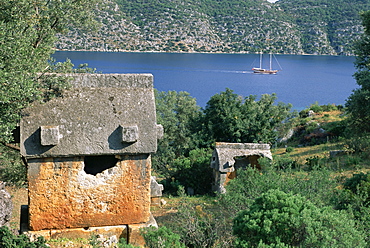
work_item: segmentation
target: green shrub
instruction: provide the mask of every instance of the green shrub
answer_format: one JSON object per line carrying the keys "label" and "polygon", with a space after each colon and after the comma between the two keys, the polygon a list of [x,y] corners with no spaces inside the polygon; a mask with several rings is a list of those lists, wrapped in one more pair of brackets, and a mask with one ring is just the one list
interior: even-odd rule
{"label": "green shrub", "polygon": [[308,116],[308,111],[310,110],[307,109],[303,109],[305,110],[301,110],[299,113],[299,117],[302,118],[307,118]]}
{"label": "green shrub", "polygon": [[262,168],[275,168],[279,170],[287,170],[294,169],[298,167],[297,161],[296,161],[287,154],[280,156],[275,156],[274,155],[273,160],[263,157],[261,157],[258,161]]}
{"label": "green shrub", "polygon": [[367,174],[360,172],[362,173],[355,174],[350,178],[346,179],[345,183],[343,184],[344,188],[351,190],[353,193],[357,193],[359,190],[361,191],[365,190],[370,192],[370,185],[367,185],[367,182],[370,183],[370,173],[367,173]]}
{"label": "green shrub", "polygon": [[174,233],[169,229],[163,226],[159,228],[151,227],[143,229],[142,234],[145,240],[146,246],[146,247],[153,248],[165,248],[169,247],[178,248],[185,248],[185,245],[180,242],[180,236]]}
{"label": "green shrub", "polygon": [[175,172],[171,172],[171,177],[160,182],[164,185],[165,193],[175,194],[177,192],[180,185],[185,187],[186,189],[190,187],[190,188],[194,189],[195,194],[206,194],[211,192],[212,176],[212,170],[209,165],[212,153],[209,149],[196,149],[190,151],[188,157],[182,156],[178,158],[173,161],[171,167],[177,168]]}
{"label": "green shrub", "polygon": [[178,206],[178,212],[172,216],[172,221],[167,225],[170,229],[181,237],[181,242],[187,247],[210,247],[214,248],[218,247],[223,248],[228,247],[232,244],[233,240],[231,225],[231,219],[228,214],[228,212],[223,212],[224,209],[219,207],[215,201],[208,202],[203,204],[199,204],[198,201],[193,201],[194,197],[184,197],[184,194],[179,193],[182,195],[181,201]]}
{"label": "green shrub", "polygon": [[290,153],[294,151],[294,148],[292,147],[287,147],[286,150],[287,153]]}
{"label": "green shrub", "polygon": [[369,152],[370,146],[370,136],[357,136],[346,140],[346,147],[356,153],[367,152]]}
{"label": "green shrub", "polygon": [[286,193],[291,192],[295,194],[300,194],[320,206],[331,204],[334,190],[337,185],[337,181],[330,176],[330,171],[322,169],[320,170],[314,170],[304,173],[300,172],[292,173],[292,171],[276,170],[277,169],[267,167],[262,171],[255,170],[251,168],[238,171],[238,177],[230,181],[226,187],[226,194],[220,195],[220,207],[224,207],[230,215],[234,215],[242,209],[248,209],[254,200],[263,193],[271,189],[279,189]]}
{"label": "green shrub", "polygon": [[[353,213],[358,226],[360,228],[366,233],[370,233],[370,173],[358,173],[360,174],[355,174],[350,178],[346,179],[343,185],[344,189],[339,191],[336,207],[339,209],[344,209],[352,213]],[[366,240],[370,245],[370,236],[366,236]]]}
{"label": "green shrub", "polygon": [[0,181],[6,182],[10,185],[13,185],[21,187],[26,185],[27,175],[27,169],[23,162],[19,153],[20,152],[7,147],[0,143]]}
{"label": "green shrub", "polygon": [[316,103],[311,105],[310,108],[310,110],[314,111],[315,113],[319,113],[323,112],[323,110],[322,106],[320,106],[316,101]]}
{"label": "green shrub", "polygon": [[323,111],[334,111],[342,108],[344,107],[337,105],[339,106],[337,106],[333,104],[329,104],[325,105],[321,105],[320,107],[321,107]]}
{"label": "green shrub", "polygon": [[313,121],[308,121],[310,122],[306,123],[306,125],[305,129],[306,133],[311,133],[315,131],[315,130],[319,128],[319,124],[317,122]]}
{"label": "green shrub", "polygon": [[43,237],[38,237],[36,241],[32,242],[31,242],[27,236],[23,234],[21,235],[16,235],[11,232],[7,227],[3,226],[4,227],[0,227],[0,247],[3,248],[45,248],[49,247],[45,244],[45,241]]}
{"label": "green shrub", "polygon": [[324,168],[325,164],[325,159],[318,156],[307,157],[306,160],[307,170],[311,171],[312,170],[317,170],[323,168]]}
{"label": "green shrub", "polygon": [[273,247],[287,247],[291,246],[306,247],[365,247],[364,235],[355,228],[355,223],[349,218],[345,212],[337,211],[327,207],[323,208],[318,208],[304,197],[299,195],[287,194],[279,190],[274,189],[264,193],[254,201],[249,210],[241,211],[234,220],[233,233],[237,236],[236,247],[266,247],[266,245]]}
{"label": "green shrub", "polygon": [[336,121],[324,123],[322,126],[327,132],[333,134],[331,135],[337,136],[344,137],[345,135],[346,130],[348,126],[348,121],[346,120],[342,120],[340,121]]}

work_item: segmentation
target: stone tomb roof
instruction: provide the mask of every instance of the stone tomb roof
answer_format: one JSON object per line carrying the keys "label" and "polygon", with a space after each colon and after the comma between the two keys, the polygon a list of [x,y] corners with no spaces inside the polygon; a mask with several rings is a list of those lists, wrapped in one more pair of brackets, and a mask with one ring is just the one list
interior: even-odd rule
{"label": "stone tomb roof", "polygon": [[24,110],[21,122],[21,154],[27,158],[48,157],[67,157],[85,155],[141,154],[146,154],[155,152],[157,148],[157,140],[163,133],[162,127],[156,124],[155,103],[153,88],[153,76],[149,74],[65,74],[72,79],[72,88],[64,92],[62,97],[53,99],[45,103],[35,103]]}
{"label": "stone tomb roof", "polygon": [[232,172],[235,170],[234,166],[235,162],[235,158],[238,157],[257,155],[261,157],[266,157],[272,160],[272,155],[270,149],[270,144],[244,143],[231,143],[217,142],[212,156],[211,167],[215,170],[223,173]]}

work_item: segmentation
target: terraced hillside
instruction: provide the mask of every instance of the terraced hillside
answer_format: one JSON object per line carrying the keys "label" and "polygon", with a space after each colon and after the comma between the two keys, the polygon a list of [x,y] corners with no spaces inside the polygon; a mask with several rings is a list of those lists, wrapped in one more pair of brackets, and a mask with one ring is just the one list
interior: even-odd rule
{"label": "terraced hillside", "polygon": [[69,33],[62,36],[56,45],[57,49],[73,50],[162,52],[166,51],[175,52],[268,52],[292,54],[312,54],[353,55],[353,42],[360,36],[363,31],[359,15],[360,11],[370,9],[370,0],[281,0],[275,3],[271,3],[265,0],[248,0],[244,1],[232,0],[225,1],[205,0],[108,0],[98,5],[96,11],[98,20],[102,23],[99,31],[92,33],[88,33],[81,30],[71,29]]}

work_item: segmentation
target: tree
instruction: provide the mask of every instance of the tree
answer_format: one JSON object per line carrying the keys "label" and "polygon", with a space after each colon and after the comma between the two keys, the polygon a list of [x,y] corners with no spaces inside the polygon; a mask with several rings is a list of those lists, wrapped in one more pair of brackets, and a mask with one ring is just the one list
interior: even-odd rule
{"label": "tree", "polygon": [[37,80],[40,75],[48,70],[50,57],[54,50],[54,43],[56,39],[56,34],[67,31],[70,25],[79,26],[93,26],[97,23],[93,19],[92,9],[99,0],[66,0],[62,1],[52,0],[36,0],[32,1],[24,0],[0,0],[0,115],[0,141],[7,142],[11,140],[11,134],[19,121],[20,117],[20,111],[30,103],[41,98],[43,94],[43,84]]}
{"label": "tree", "polygon": [[350,114],[350,126],[352,130],[358,133],[366,133],[370,132],[370,64],[370,11],[366,11],[361,14],[363,24],[365,31],[361,39],[357,43],[355,47],[355,52],[356,56],[355,67],[357,68],[357,72],[353,75],[357,83],[360,87],[357,89],[353,90],[353,92],[349,97],[346,102],[346,106],[349,114]]}
{"label": "tree", "polygon": [[343,210],[343,212],[327,207],[317,207],[305,198],[299,195],[287,194],[279,190],[274,189],[262,194],[254,202],[249,210],[241,211],[234,220],[233,231],[237,238],[237,247],[341,247],[365,247],[364,235],[356,229],[355,224]]}
{"label": "tree", "polygon": [[280,103],[276,105],[274,103],[277,98],[275,94],[270,95],[266,94],[261,96],[259,100],[253,95],[243,98],[234,93],[229,88],[225,91],[215,95],[208,101],[204,111],[204,116],[202,122],[203,130],[206,134],[206,138],[212,143],[216,141],[219,142],[241,142],[245,143],[250,142],[259,142],[270,143],[275,142],[278,136],[278,129],[293,115],[290,111],[292,105]]}
{"label": "tree", "polygon": [[197,141],[196,134],[193,132],[195,120],[199,119],[200,111],[200,107],[196,105],[196,100],[186,92],[179,92],[173,91],[163,92],[155,91],[156,101],[156,105],[157,123],[162,125],[164,129],[164,136],[158,143],[158,150],[153,156],[153,166],[156,171],[160,173],[168,174],[168,171],[175,169],[168,165],[173,163],[174,160],[182,156],[187,156],[190,150],[196,148]]}

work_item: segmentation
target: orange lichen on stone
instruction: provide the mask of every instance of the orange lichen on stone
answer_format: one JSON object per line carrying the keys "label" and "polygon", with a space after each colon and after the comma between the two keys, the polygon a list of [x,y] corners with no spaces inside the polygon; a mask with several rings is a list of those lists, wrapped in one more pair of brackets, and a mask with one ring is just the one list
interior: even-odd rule
{"label": "orange lichen on stone", "polygon": [[149,155],[133,155],[129,156],[121,156],[115,166],[95,175],[87,174],[84,170],[84,162],[83,157],[65,158],[48,158],[32,159],[28,160],[29,192],[29,228],[34,231],[48,229],[82,228],[91,227],[143,223],[149,221],[150,211],[150,175],[151,163]]}

